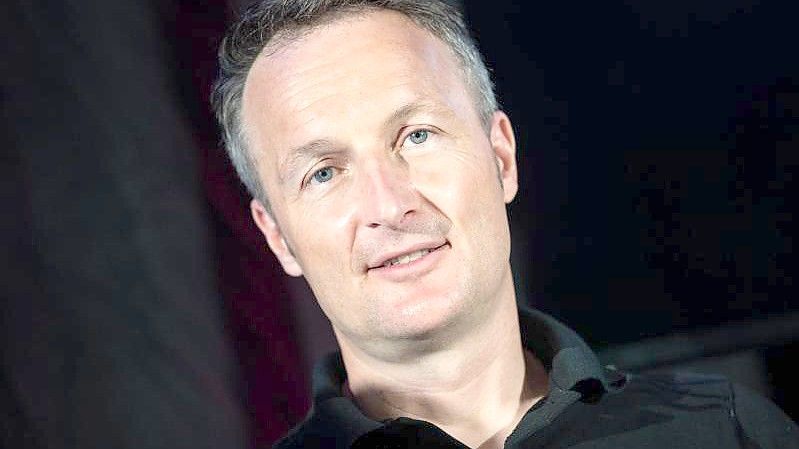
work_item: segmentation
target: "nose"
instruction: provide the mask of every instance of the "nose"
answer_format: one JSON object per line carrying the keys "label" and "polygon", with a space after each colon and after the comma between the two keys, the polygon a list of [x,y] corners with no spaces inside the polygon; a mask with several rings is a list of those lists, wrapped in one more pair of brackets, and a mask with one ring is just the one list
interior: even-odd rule
{"label": "nose", "polygon": [[362,192],[360,205],[362,222],[368,227],[373,228],[384,226],[391,228],[402,228],[407,220],[418,210],[420,200],[419,195],[411,179],[407,162],[393,156],[371,162],[362,173],[362,181],[358,187]]}

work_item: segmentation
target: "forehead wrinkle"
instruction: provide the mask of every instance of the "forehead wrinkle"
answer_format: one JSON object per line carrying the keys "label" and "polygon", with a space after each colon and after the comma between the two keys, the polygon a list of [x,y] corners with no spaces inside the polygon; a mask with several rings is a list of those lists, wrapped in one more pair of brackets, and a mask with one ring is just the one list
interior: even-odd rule
{"label": "forehead wrinkle", "polygon": [[[363,82],[370,86],[373,79],[383,82],[382,92],[394,92],[394,100],[403,105],[388,115],[367,113],[353,118],[366,119],[368,126],[392,127],[418,113],[441,113],[450,118],[457,118],[458,104],[452,104],[448,95],[438,89],[442,78],[421,68],[448,73],[453,64],[458,68],[450,49],[437,38],[425,30],[411,26],[406,30],[404,38],[392,38],[379,51],[392,51],[393,55],[375,70],[361,70],[354,79],[348,69],[364,65],[363,61],[348,59],[348,64],[340,65],[341,57],[354,53],[350,44],[346,53],[337,52],[335,45],[331,56],[328,38],[317,41],[311,37],[318,32],[320,37],[330,29],[340,35],[340,28],[330,26],[316,28],[289,45],[280,45],[260,55],[253,68],[265,70],[271,80],[270,86],[258,88],[260,98],[245,98],[244,109],[281,109],[284,113],[272,118],[293,130],[304,129],[306,135],[324,137],[327,133],[324,112],[332,112],[326,107],[316,108],[317,104],[327,106],[329,101],[341,98],[341,91],[330,86],[338,86],[357,95],[365,93],[360,89]],[[314,154],[308,151],[298,151],[295,156],[288,156],[279,166],[278,182],[285,183],[290,170],[297,170],[301,162]],[[346,41],[365,51],[375,43],[368,40],[352,40]],[[331,146],[329,138],[318,139],[312,147]],[[351,112],[339,101],[333,103],[334,109],[343,108],[343,112]],[[316,58],[323,51],[333,58]],[[283,84],[283,89],[275,90],[275,85]],[[419,72],[425,72],[419,79]],[[367,124],[361,119],[361,126]],[[280,145],[276,140],[270,143]],[[304,144],[291,150],[300,149]]]}

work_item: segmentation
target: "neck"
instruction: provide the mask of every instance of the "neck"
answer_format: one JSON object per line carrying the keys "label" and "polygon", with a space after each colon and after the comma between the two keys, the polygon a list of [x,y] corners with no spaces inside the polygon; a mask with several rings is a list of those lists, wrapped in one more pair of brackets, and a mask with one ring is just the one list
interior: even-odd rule
{"label": "neck", "polygon": [[401,364],[371,356],[339,339],[348,378],[346,387],[360,409],[368,416],[379,421],[403,416],[431,422],[470,447],[502,447],[504,441],[527,410],[546,393],[548,378],[543,366],[532,354],[524,351],[521,340],[515,298],[511,285],[510,295],[488,314],[475,322],[481,323],[458,339],[445,345],[436,346],[436,350],[401,358]]}

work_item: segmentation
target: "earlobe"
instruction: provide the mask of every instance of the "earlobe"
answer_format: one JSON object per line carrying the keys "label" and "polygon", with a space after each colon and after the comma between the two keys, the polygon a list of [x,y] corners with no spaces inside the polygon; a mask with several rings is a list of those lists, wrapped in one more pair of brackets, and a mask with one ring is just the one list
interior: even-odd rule
{"label": "earlobe", "polygon": [[509,118],[503,111],[496,111],[493,116],[490,134],[490,139],[498,168],[504,194],[504,200],[506,204],[511,202],[517,193],[518,187],[518,178],[516,161],[515,157],[516,149],[516,144],[513,129]]}
{"label": "earlobe", "polygon": [[256,224],[264,236],[271,251],[276,257],[284,270],[288,275],[296,277],[303,275],[302,270],[286,241],[277,223],[272,215],[259,200],[253,199],[250,204],[251,215]]}

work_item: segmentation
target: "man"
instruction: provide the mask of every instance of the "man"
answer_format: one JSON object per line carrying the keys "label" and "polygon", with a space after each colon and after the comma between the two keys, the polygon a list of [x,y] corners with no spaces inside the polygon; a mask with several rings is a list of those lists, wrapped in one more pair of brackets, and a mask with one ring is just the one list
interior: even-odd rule
{"label": "man", "polygon": [[316,370],[314,410],[278,447],[786,447],[799,441],[797,429],[775,406],[719,378],[635,378],[604,368],[577,335],[541,312],[518,309],[509,262],[510,240],[505,206],[518,192],[514,135],[510,119],[497,107],[488,73],[456,7],[442,1],[283,0],[256,3],[232,29],[219,51],[222,71],[214,93],[214,103],[234,165],[253,196],[251,214],[286,273],[306,279],[333,328],[341,350]]}

